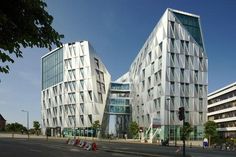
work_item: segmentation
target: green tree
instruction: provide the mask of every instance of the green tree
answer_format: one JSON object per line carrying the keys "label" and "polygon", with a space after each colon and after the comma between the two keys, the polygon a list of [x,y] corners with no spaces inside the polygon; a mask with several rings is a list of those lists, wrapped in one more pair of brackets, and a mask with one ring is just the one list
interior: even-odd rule
{"label": "green tree", "polygon": [[129,128],[129,130],[128,128],[130,135],[131,133],[131,135],[133,139],[136,135],[137,136],[139,130],[139,126],[138,126],[137,122],[134,121],[130,123]]}
{"label": "green tree", "polygon": [[189,138],[190,134],[193,130],[193,127],[189,124],[191,123],[185,122],[183,127],[181,129],[182,135],[182,139],[186,139],[185,140]]}
{"label": "green tree", "polygon": [[23,57],[22,53],[21,48],[31,47],[47,48],[51,50],[53,45],[60,46],[61,44],[60,40],[64,37],[52,28],[53,17],[46,11],[47,4],[42,0],[1,0],[0,3],[0,62],[3,62],[0,66],[0,73],[9,73],[9,63],[14,63],[14,55],[17,59],[19,57]]}
{"label": "green tree", "polygon": [[15,123],[11,123],[6,125],[6,131],[13,133],[12,134],[12,138],[14,138],[14,134],[17,132],[19,132],[27,130],[23,125],[16,122]]}
{"label": "green tree", "polygon": [[34,132],[38,135],[39,135],[40,129],[40,123],[37,121],[33,121]]}
{"label": "green tree", "polygon": [[95,132],[95,134],[94,134],[96,137],[98,129],[101,127],[100,122],[101,121],[97,120],[93,122],[95,123],[92,124],[92,127]]}
{"label": "green tree", "polygon": [[213,121],[207,121],[204,125],[204,132],[206,137],[208,138],[209,144],[210,145],[212,141],[217,140],[218,136],[218,133],[216,129],[217,129],[217,124]]}

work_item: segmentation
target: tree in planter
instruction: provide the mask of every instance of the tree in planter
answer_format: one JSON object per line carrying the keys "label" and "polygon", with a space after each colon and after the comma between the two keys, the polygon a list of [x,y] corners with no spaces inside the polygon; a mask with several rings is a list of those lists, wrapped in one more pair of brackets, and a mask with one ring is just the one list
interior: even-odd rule
{"label": "tree in planter", "polygon": [[0,64],[1,62],[0,69],[0,73],[9,73],[9,63],[14,63],[14,58],[23,57],[22,53],[21,48],[31,47],[47,48],[52,49],[52,45],[60,46],[61,44],[60,39],[64,37],[52,28],[53,17],[46,11],[47,4],[42,0],[1,0],[0,3]]}
{"label": "tree in planter", "polygon": [[40,127],[40,123],[37,121],[33,121],[34,132],[38,135],[39,135]]}
{"label": "tree in planter", "polygon": [[100,122],[101,121],[98,120],[94,121],[94,123],[92,125],[93,130],[95,130],[95,132],[94,136],[97,136],[97,133],[100,128],[101,127]]}
{"label": "tree in planter", "polygon": [[211,142],[215,140],[217,140],[218,136],[218,133],[216,129],[217,129],[217,124],[213,121],[207,121],[204,125],[204,131],[205,135],[209,140],[208,139],[209,143],[209,147],[210,146]]}
{"label": "tree in planter", "polygon": [[139,129],[139,127],[137,123],[133,121],[134,122],[131,122],[128,129],[130,134],[131,134],[132,138],[136,137],[138,133]]}

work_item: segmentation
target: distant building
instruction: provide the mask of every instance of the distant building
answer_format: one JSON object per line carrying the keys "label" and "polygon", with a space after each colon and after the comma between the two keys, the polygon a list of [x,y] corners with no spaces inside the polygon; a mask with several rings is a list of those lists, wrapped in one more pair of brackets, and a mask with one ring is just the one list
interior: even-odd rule
{"label": "distant building", "polygon": [[123,136],[128,133],[128,129],[129,123],[131,119],[131,109],[130,84],[129,82],[112,82],[110,86],[109,95],[105,112],[105,117],[103,124],[105,124],[104,128],[105,132],[105,134],[111,134],[117,137],[121,138],[125,137]]}
{"label": "distant building", "polygon": [[0,113],[0,131],[5,129],[6,121],[2,115]]}
{"label": "distant building", "polygon": [[222,137],[236,137],[236,82],[234,83],[229,85],[213,92],[209,94],[208,95],[208,113],[207,115],[209,120],[213,121],[217,123],[218,127],[217,129]]}

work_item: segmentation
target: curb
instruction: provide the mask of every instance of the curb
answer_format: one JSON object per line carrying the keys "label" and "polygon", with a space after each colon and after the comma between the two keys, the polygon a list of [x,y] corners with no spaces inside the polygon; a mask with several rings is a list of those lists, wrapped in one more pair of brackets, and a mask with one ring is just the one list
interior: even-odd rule
{"label": "curb", "polygon": [[[152,157],[174,157],[172,156],[178,157],[182,157],[182,154],[164,155],[166,154],[154,154],[139,152],[128,151],[118,150],[114,149],[116,150],[108,149],[99,149],[99,150],[107,152],[119,153],[124,154],[139,156]],[[192,157],[191,155],[187,154],[186,153],[186,157]]]}
{"label": "curb", "polygon": [[168,157],[170,156],[162,155],[158,155],[146,153],[137,152],[127,151],[116,150],[106,149],[99,149],[106,152],[110,152],[119,153],[131,155],[141,156],[154,157]]}

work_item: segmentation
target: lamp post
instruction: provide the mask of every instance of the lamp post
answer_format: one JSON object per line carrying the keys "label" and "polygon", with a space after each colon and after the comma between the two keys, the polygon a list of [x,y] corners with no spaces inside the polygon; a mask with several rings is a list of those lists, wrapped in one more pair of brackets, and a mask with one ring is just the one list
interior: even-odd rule
{"label": "lamp post", "polygon": [[167,97],[166,99],[168,102],[168,138],[170,142],[170,97]]}
{"label": "lamp post", "polygon": [[74,139],[76,139],[76,115],[74,118]]}
{"label": "lamp post", "polygon": [[27,128],[28,140],[29,138],[29,111],[23,110],[20,111],[28,113],[27,114]]}

